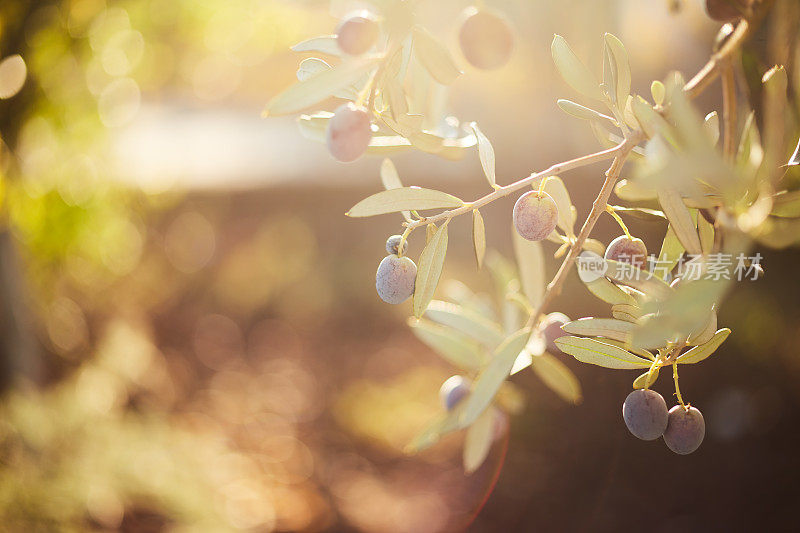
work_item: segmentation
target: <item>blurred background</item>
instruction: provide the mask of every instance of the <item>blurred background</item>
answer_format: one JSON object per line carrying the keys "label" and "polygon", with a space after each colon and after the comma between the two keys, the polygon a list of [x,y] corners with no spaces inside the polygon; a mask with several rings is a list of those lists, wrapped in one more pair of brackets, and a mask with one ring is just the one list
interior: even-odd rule
{"label": "blurred background", "polygon": [[[514,377],[527,402],[480,470],[468,477],[462,473],[460,433],[417,457],[406,457],[401,448],[439,412],[438,387],[453,371],[411,335],[404,323],[410,304],[391,308],[379,301],[372,281],[388,235],[401,232],[399,218],[346,219],[345,210],[380,187],[380,158],[367,157],[352,165],[334,164],[324,146],[302,138],[292,118],[260,119],[261,110],[269,98],[292,83],[301,55],[288,51],[291,44],[335,29],[328,0],[79,0],[41,1],[4,0],[0,5],[0,58],[21,54],[0,92],[0,383],[0,531],[303,531],[348,530],[384,532],[493,531],[695,531],[790,530],[796,522],[800,363],[800,314],[796,251],[762,251],[765,278],[737,284],[720,312],[720,324],[735,331],[718,355],[682,373],[683,395],[704,412],[708,428],[705,444],[690,457],[675,456],[660,442],[642,443],[626,431],[619,411],[634,375],[585,366],[564,358],[582,381],[585,403],[569,407],[526,371]],[[453,85],[448,110],[465,121],[477,121],[496,147],[499,183],[507,183],[560,160],[595,151],[598,145],[586,125],[559,112],[555,99],[575,96],[556,75],[549,56],[552,34],[561,33],[596,72],[601,70],[600,41],[606,30],[620,36],[629,50],[636,92],[648,94],[650,82],[677,68],[690,77],[706,60],[720,25],[710,20],[698,0],[486,0],[515,24],[517,44],[511,64],[490,74],[469,69]],[[487,192],[476,152],[455,163],[412,151],[393,158],[405,183],[440,188],[471,199]],[[475,271],[468,220],[453,221],[445,277],[461,280],[477,293],[490,289],[488,275]],[[422,2],[423,21],[455,50],[453,21],[467,1]],[[510,198],[484,210],[490,246],[510,258]],[[574,317],[609,314],[572,276],[555,309]],[[598,165],[564,176],[580,214],[585,217],[604,169]],[[755,70],[771,67],[765,36],[776,21],[768,19],[747,50]],[[657,251],[665,230],[661,225],[633,220],[630,227]],[[619,231],[609,217],[598,225],[597,237],[606,242]],[[786,49],[790,77],[797,86],[797,51]],[[699,104],[705,114],[720,100],[717,86]],[[410,254],[417,257],[424,243],[412,238]],[[655,387],[666,396],[673,392],[668,379]],[[28,74],[19,92],[11,81]]]}

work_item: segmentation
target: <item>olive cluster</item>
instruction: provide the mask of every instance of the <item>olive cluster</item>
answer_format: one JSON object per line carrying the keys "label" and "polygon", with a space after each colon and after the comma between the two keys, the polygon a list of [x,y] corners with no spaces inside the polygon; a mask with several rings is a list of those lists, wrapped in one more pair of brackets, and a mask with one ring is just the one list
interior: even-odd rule
{"label": "olive cluster", "polygon": [[653,440],[663,437],[664,441],[670,450],[681,455],[689,454],[698,449],[704,439],[705,431],[705,422],[702,414],[696,407],[677,405],[668,410],[664,398],[657,392],[647,389],[640,389],[630,393],[624,401],[622,410],[624,422],[632,434],[641,440]]}

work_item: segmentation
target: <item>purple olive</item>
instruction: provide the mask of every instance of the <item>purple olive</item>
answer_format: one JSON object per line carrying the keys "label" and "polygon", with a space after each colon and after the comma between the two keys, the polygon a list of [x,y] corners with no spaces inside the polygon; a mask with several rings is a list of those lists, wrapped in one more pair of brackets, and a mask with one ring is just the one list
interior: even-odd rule
{"label": "purple olive", "polygon": [[705,422],[702,414],[697,408],[691,407],[686,408],[680,405],[677,405],[669,410],[668,423],[663,435],[664,440],[669,449],[678,454],[682,455],[686,455],[691,453],[698,449],[704,439],[705,431]]}
{"label": "purple olive", "polygon": [[513,220],[516,230],[521,237],[531,241],[540,241],[546,239],[556,227],[558,219],[558,208],[552,197],[547,192],[531,191],[520,196],[513,209]]}
{"label": "purple olive", "polygon": [[356,160],[364,154],[372,138],[372,133],[369,114],[365,108],[349,102],[338,107],[329,123],[327,131],[327,145],[332,157],[341,162],[351,162]]}
{"label": "purple olive", "polygon": [[625,399],[622,410],[625,423],[632,434],[641,440],[654,440],[662,436],[667,426],[668,413],[664,398],[657,392],[647,389],[640,389],[632,392]]}

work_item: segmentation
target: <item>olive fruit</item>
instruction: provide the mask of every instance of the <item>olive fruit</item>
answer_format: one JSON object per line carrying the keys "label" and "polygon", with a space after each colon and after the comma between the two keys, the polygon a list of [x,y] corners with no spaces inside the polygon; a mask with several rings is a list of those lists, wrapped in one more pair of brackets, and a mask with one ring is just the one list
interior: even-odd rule
{"label": "olive fruit", "polygon": [[470,381],[459,375],[454,375],[447,379],[442,385],[439,392],[441,401],[443,405],[447,410],[451,410],[470,393]]}
{"label": "olive fruit", "polygon": [[691,453],[698,449],[704,439],[705,431],[705,422],[702,414],[697,408],[691,407],[685,407],[677,405],[669,410],[667,427],[663,434],[664,441],[671,451],[681,455],[686,455]]}
{"label": "olive fruit", "polygon": [[[392,254],[398,255],[399,250],[399,246],[402,239],[402,235],[392,235],[387,239],[386,244],[386,249],[387,253]],[[403,251],[404,253],[408,245],[408,244],[406,241],[403,245]]]}
{"label": "olive fruit", "polygon": [[372,138],[372,133],[369,114],[366,109],[349,102],[338,107],[329,123],[327,131],[327,145],[332,157],[341,162],[351,162],[356,160],[364,154]]}
{"label": "olive fruit", "polygon": [[376,274],[376,289],[381,299],[387,303],[394,304],[399,304],[405,301],[412,295],[414,291],[417,268],[414,262],[408,257],[402,257],[392,254],[384,258],[379,265]]}
{"label": "olive fruit", "polygon": [[540,328],[546,343],[547,350],[552,353],[563,353],[555,343],[558,338],[569,334],[562,329],[562,326],[570,322],[570,319],[562,313],[558,312],[554,312],[547,315],[542,321]]}
{"label": "olive fruit", "polygon": [[530,191],[520,196],[513,209],[513,220],[516,230],[521,237],[533,241],[540,241],[546,239],[556,227],[558,218],[558,209],[554,200],[547,192]]}
{"label": "olive fruit", "polygon": [[465,59],[474,67],[485,70],[492,70],[504,66],[510,58],[514,44],[513,34],[507,21],[503,16],[493,11],[469,7],[462,14],[463,22],[459,31],[459,39],[460,47]]}
{"label": "olive fruit", "polygon": [[658,393],[648,389],[641,389],[632,391],[625,399],[622,410],[625,423],[627,427],[633,435],[642,440],[655,440],[663,435],[668,423],[668,413],[665,399]]}
{"label": "olive fruit", "polygon": [[706,11],[711,19],[722,22],[731,22],[737,20],[742,17],[742,13],[741,9],[742,5],[742,0],[706,0]]}
{"label": "olive fruit", "polygon": [[346,54],[354,56],[362,55],[371,49],[377,42],[379,35],[379,28],[378,23],[373,15],[366,11],[362,11],[353,14],[342,20],[338,26],[336,32],[336,38],[339,49]]}
{"label": "olive fruit", "polygon": [[631,264],[641,269],[645,269],[647,258],[647,249],[643,241],[637,238],[630,238],[626,235],[622,235],[611,241],[606,249],[605,256],[605,260],[612,260]]}

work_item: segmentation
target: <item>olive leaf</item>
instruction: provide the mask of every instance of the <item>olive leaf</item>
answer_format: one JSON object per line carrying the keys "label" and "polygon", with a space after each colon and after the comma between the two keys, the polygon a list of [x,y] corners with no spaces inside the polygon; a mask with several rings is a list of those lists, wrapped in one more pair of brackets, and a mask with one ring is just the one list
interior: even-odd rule
{"label": "olive leaf", "polygon": [[410,318],[408,324],[415,336],[447,361],[460,369],[468,371],[475,371],[480,368],[485,361],[484,353],[477,344],[460,333],[425,320]]}
{"label": "olive leaf", "polygon": [[491,403],[503,383],[508,377],[519,354],[524,349],[531,331],[527,328],[518,331],[506,339],[495,351],[488,364],[475,381],[471,394],[463,401],[464,409],[459,418],[459,423],[463,426],[472,424]]}
{"label": "olive leaf", "polygon": [[614,210],[614,211],[628,214],[639,219],[649,221],[662,221],[666,220],[666,215],[661,211],[654,209],[639,207],[628,207],[613,205],[608,206]]}
{"label": "olive leaf", "polygon": [[448,220],[439,228],[424,248],[420,256],[415,288],[413,298],[413,306],[414,316],[421,317],[432,299],[441,275],[448,245]]}
{"label": "olive leaf", "polygon": [[712,144],[716,145],[718,143],[720,136],[720,123],[718,114],[716,111],[712,111],[705,116],[704,122],[704,126]]}
{"label": "olive leaf", "polygon": [[532,359],[532,369],[534,372],[544,384],[564,400],[574,404],[578,404],[582,402],[582,393],[580,383],[572,371],[563,363],[549,353],[544,353]]}
{"label": "olive leaf", "polygon": [[[646,386],[652,386],[658,378],[659,374],[659,367],[656,367],[651,375],[649,370],[636,378],[633,383],[633,389],[642,389]],[[648,384],[648,378],[649,380],[649,385]]]}
{"label": "olive leaf", "polygon": [[565,332],[576,335],[595,337],[605,337],[623,342],[630,342],[631,338],[632,332],[635,327],[633,323],[615,319],[593,318],[582,318],[565,324],[562,328]]}
{"label": "olive leaf", "polygon": [[562,36],[555,34],[551,46],[551,53],[556,67],[563,79],[567,83],[577,91],[586,96],[598,100],[603,100],[603,94],[597,81],[589,70],[574,53]]}
{"label": "olive leaf", "polygon": [[338,45],[337,39],[337,35],[324,35],[305,40],[291,47],[291,50],[295,52],[319,52],[335,56],[341,56],[342,53]]}
{"label": "olive leaf", "polygon": [[798,143],[796,148],[793,154],[787,164],[787,166],[795,166],[800,165],[800,140],[798,140]]}
{"label": "olive leaf", "polygon": [[706,343],[692,348],[676,359],[679,364],[693,364],[704,360],[714,353],[727,338],[731,332],[729,328],[724,328],[717,331],[711,339]]}
{"label": "olive leaf", "polygon": [[478,127],[477,123],[473,122],[469,124],[476,137],[480,162],[487,179],[491,187],[496,188],[495,157],[493,146],[489,140]]}
{"label": "olive leaf", "polygon": [[486,250],[486,241],[484,221],[482,216],[478,210],[473,210],[473,241],[476,260],[478,268],[482,268],[483,261]]}
{"label": "olive leaf", "polygon": [[470,474],[474,472],[482,465],[489,453],[494,438],[495,428],[495,419],[496,413],[494,409],[486,409],[467,430],[465,436],[463,452],[463,466],[466,474]]}
{"label": "olive leaf", "polygon": [[659,275],[662,279],[666,279],[669,274],[679,262],[685,251],[683,246],[678,239],[671,224],[667,229],[660,251],[658,258],[657,263],[654,267],[654,274]]}
{"label": "olive leaf", "polygon": [[448,85],[454,81],[461,73],[446,47],[437,40],[432,34],[422,27],[416,26],[413,31],[413,43],[415,54],[418,59],[433,78],[441,84]]}
{"label": "olive leaf", "polygon": [[348,61],[310,77],[304,81],[300,81],[276,96],[267,104],[262,116],[273,116],[294,113],[317,103],[321,101],[353,83],[377,66],[381,58],[377,56],[371,56],[358,60]]}
{"label": "olive leaf", "polygon": [[621,199],[633,202],[637,202],[656,199],[657,195],[656,190],[643,185],[636,181],[632,181],[627,179],[621,179],[615,186],[615,194]]}
{"label": "olive leaf", "polygon": [[637,301],[629,294],[624,291],[619,287],[604,277],[599,278],[591,281],[583,281],[589,291],[600,299],[611,305],[624,304],[635,306]]}
{"label": "olive leaf", "polygon": [[604,344],[608,344],[622,349],[630,352],[642,358],[647,359],[651,361],[655,361],[655,357],[652,352],[648,350],[631,346],[627,343],[607,338],[600,339]]}
{"label": "olive leaf", "polygon": [[573,356],[579,361],[611,369],[627,369],[646,368],[651,366],[651,362],[636,355],[622,348],[593,339],[571,336],[566,336],[556,339],[555,343],[563,352]]}
{"label": "olive leaf", "polygon": [[496,348],[505,338],[501,328],[498,324],[484,317],[479,313],[458,304],[433,299],[429,304],[424,316],[433,321],[456,330],[462,334],[481,343],[490,349]]}
{"label": "olive leaf", "polygon": [[651,95],[655,104],[659,105],[663,104],[666,94],[666,88],[662,82],[658,80],[654,80],[651,84]]}
{"label": "olive leaf", "polygon": [[434,190],[421,188],[412,186],[390,189],[372,195],[354,205],[346,215],[352,217],[366,217],[406,210],[419,210],[441,208],[451,208],[463,206],[463,201],[449,194]]}
{"label": "olive leaf", "polygon": [[[386,157],[382,162],[380,169],[380,176],[385,189],[388,190],[402,188],[403,186],[395,166],[391,160]],[[410,211],[405,210],[401,212],[405,220],[409,222],[413,219],[411,219]]]}
{"label": "olive leaf", "polygon": [[409,454],[417,453],[435,444],[445,435],[466,427],[460,420],[462,418],[465,408],[465,402],[463,401],[456,404],[455,408],[438,416],[403,449],[404,453]]}
{"label": "olive leaf", "polygon": [[536,307],[540,304],[544,294],[546,280],[545,275],[544,253],[540,242],[527,240],[522,237],[515,231],[513,231],[513,244],[518,266],[520,282],[522,287],[522,291],[531,306]]}
{"label": "olive leaf", "polygon": [[794,218],[800,217],[800,191],[784,191],[777,194],[773,197],[773,206],[771,215],[779,217]]}
{"label": "olive leaf", "polygon": [[697,225],[702,253],[706,255],[711,254],[713,250],[715,237],[715,231],[713,225],[702,216],[702,214],[698,214]]}
{"label": "olive leaf", "polygon": [[658,190],[658,199],[660,204],[670,223],[676,236],[686,250],[689,254],[702,255],[702,249],[698,234],[690,213],[679,193],[674,189],[667,187]]}
{"label": "olive leaf", "polygon": [[604,82],[608,85],[610,80],[614,81],[610,85],[612,101],[616,104],[620,111],[624,110],[631,87],[631,74],[628,56],[627,52],[622,42],[615,36],[609,33],[605,33],[604,37],[605,43],[605,53],[607,57],[609,80],[604,78]]}
{"label": "olive leaf", "polygon": [[624,263],[612,260],[606,260],[605,263],[607,265],[606,276],[617,282],[634,288],[654,299],[666,299],[673,291],[666,282],[652,273],[643,270],[629,263]]}
{"label": "olive leaf", "polygon": [[615,319],[622,320],[633,323],[636,323],[643,313],[641,309],[636,305],[621,303],[612,306],[612,315]]}
{"label": "olive leaf", "polygon": [[611,117],[587,107],[566,99],[559,99],[557,102],[558,107],[567,114],[580,119],[591,121],[605,121],[616,127],[616,122],[614,118]]}

